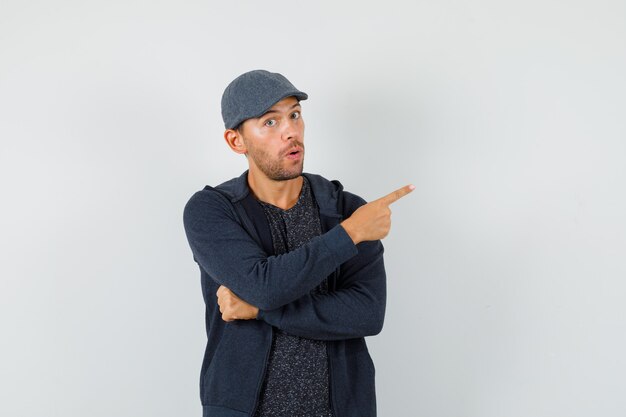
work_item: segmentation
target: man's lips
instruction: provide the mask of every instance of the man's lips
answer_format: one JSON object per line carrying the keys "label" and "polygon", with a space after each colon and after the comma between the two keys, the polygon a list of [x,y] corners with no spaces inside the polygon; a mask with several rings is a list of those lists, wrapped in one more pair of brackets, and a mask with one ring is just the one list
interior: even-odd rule
{"label": "man's lips", "polygon": [[286,153],[286,157],[290,159],[299,159],[301,156],[303,152],[303,149],[298,147],[299,148],[293,148]]}

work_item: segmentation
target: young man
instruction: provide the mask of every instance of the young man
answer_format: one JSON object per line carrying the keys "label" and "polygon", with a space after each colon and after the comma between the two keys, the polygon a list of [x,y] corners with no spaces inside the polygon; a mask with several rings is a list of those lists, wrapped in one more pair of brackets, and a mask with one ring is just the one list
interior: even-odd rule
{"label": "young man", "polygon": [[200,268],[208,339],[201,371],[200,392],[204,417],[370,417],[376,415],[374,368],[363,337],[381,332],[385,311],[386,281],[381,240],[390,230],[390,204],[411,191],[415,187],[407,186],[368,204],[361,198],[344,190],[340,182],[303,172],[304,150],[304,125],[300,102],[309,98],[280,74],[256,70],[243,74],[230,83],[222,96],[222,114],[226,129],[223,137],[233,151],[246,156],[250,168],[241,175],[214,187],[207,186],[192,196],[184,209],[184,226],[194,257]]}

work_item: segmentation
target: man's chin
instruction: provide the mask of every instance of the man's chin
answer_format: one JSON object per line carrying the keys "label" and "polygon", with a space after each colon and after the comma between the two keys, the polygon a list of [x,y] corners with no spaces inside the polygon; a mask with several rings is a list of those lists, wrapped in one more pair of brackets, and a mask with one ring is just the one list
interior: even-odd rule
{"label": "man's chin", "polygon": [[279,177],[274,179],[276,181],[286,181],[295,179],[301,176],[301,173],[297,174],[293,174]]}
{"label": "man's chin", "polygon": [[275,175],[272,179],[275,181],[286,181],[290,180],[295,179],[301,176],[303,171],[302,166],[300,169],[296,171],[296,170],[288,172],[284,172],[278,175]]}

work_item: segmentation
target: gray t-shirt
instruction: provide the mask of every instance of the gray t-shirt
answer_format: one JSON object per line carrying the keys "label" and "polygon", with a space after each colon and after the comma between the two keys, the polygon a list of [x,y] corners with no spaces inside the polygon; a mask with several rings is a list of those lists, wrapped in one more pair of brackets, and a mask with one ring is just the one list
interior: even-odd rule
{"label": "gray t-shirt", "polygon": [[[274,336],[260,398],[255,417],[332,417],[329,402],[329,384],[327,348],[325,341],[314,340],[288,334],[274,327]],[[300,247],[314,237],[321,234],[321,227],[317,205],[314,199],[307,178],[303,177],[302,189],[297,203],[287,211],[268,203],[259,201],[268,219],[276,255],[285,253]],[[328,285],[325,278],[311,293],[328,293]]]}

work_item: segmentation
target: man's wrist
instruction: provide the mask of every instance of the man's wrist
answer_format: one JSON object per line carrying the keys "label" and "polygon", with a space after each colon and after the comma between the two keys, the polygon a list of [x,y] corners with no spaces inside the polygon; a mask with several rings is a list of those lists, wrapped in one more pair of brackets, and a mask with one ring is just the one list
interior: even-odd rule
{"label": "man's wrist", "polygon": [[344,229],[355,245],[361,242],[360,241],[360,240],[357,233],[355,229],[352,225],[349,218],[340,223],[340,224]]}

